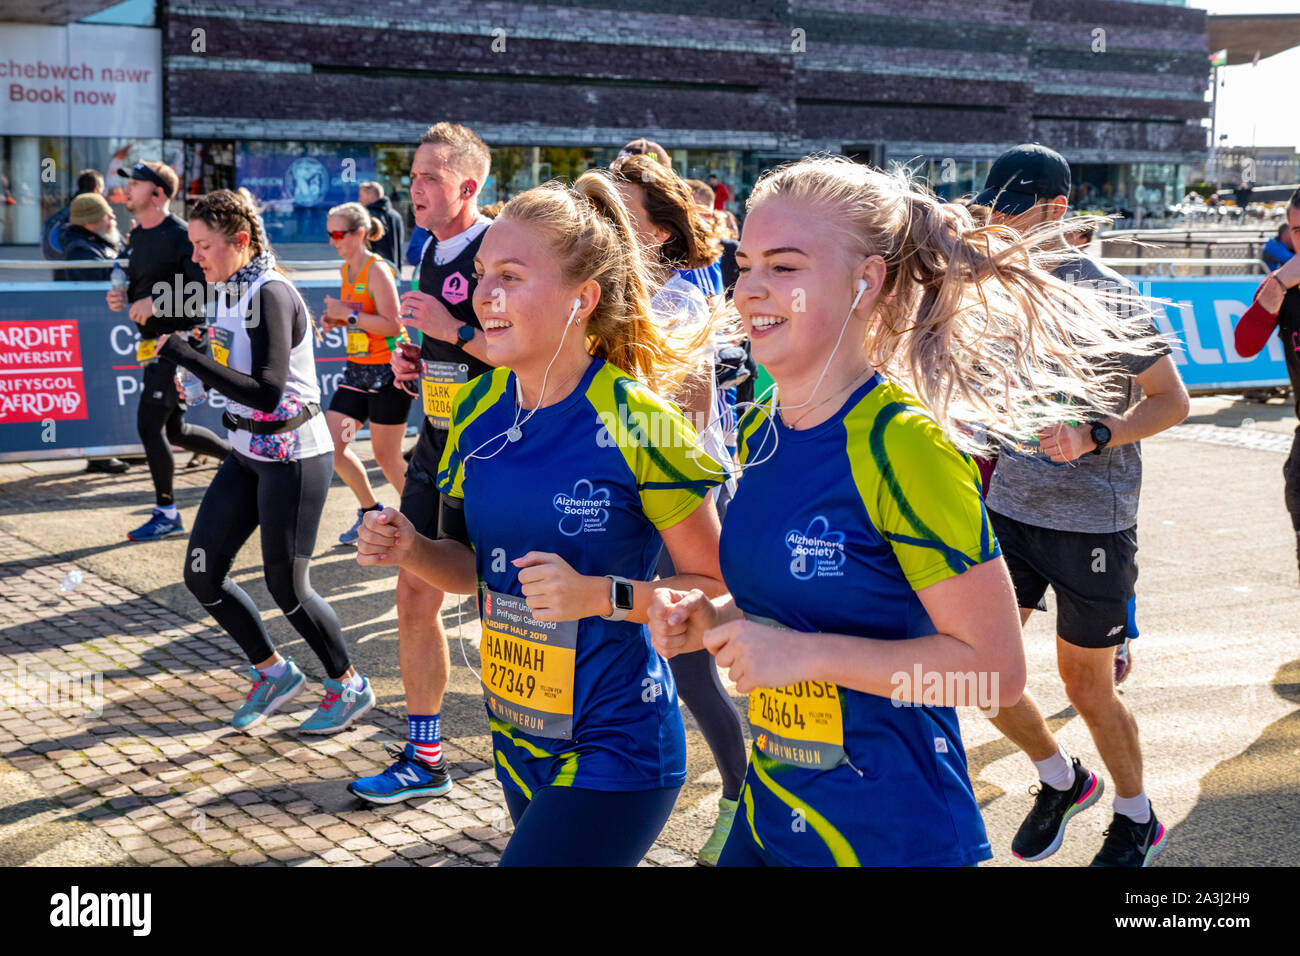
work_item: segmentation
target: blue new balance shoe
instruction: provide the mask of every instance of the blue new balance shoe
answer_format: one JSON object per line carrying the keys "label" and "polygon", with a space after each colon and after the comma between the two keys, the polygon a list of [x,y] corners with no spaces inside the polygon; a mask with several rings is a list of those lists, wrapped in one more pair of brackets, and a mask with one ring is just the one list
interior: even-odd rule
{"label": "blue new balance shoe", "polygon": [[253,683],[244,703],[232,718],[232,726],[240,730],[246,730],[261,721],[300,693],[305,686],[306,677],[293,661],[289,660],[284,674],[277,678],[251,667],[248,674]]}
{"label": "blue new balance shoe", "polygon": [[314,713],[299,726],[303,733],[330,734],[346,728],[375,706],[376,698],[371,683],[363,676],[363,688],[359,692],[348,689],[342,682],[326,678],[324,684],[326,692],[322,702]]}
{"label": "blue new balance shoe", "polygon": [[397,761],[379,775],[362,778],[348,785],[349,792],[375,804],[391,804],[411,799],[444,795],[453,787],[447,771],[445,758],[440,760],[437,766],[431,766],[417,756],[413,745],[408,742],[403,749],[386,743],[385,750]]}
{"label": "blue new balance shoe", "polygon": [[136,541],[147,541],[160,540],[175,535],[184,533],[184,527],[179,515],[173,519],[168,517],[161,509],[155,508],[149,520],[144,524],[128,533],[128,539]]}

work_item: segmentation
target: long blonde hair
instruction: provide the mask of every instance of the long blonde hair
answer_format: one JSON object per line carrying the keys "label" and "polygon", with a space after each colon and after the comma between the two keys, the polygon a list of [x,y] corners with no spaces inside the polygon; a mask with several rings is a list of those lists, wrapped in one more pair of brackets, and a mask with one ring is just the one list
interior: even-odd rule
{"label": "long blonde hair", "polygon": [[556,180],[523,192],[503,205],[496,221],[512,220],[538,227],[549,240],[551,253],[559,263],[565,280],[575,284],[595,279],[600,287],[599,301],[585,324],[588,351],[645,383],[661,395],[671,397],[688,380],[703,373],[702,357],[709,340],[708,327],[686,339],[664,330],[651,311],[650,262],[638,242],[632,220],[610,175],[602,169],[584,172],[570,188]]}
{"label": "long blonde hair", "polygon": [[764,174],[754,186],[746,210],[777,197],[795,201],[829,227],[840,229],[853,255],[883,257],[887,273],[864,343],[867,360],[918,398],[959,448],[974,454],[1009,445],[1052,425],[1107,416],[1120,390],[1117,354],[1154,355],[1163,341],[1150,333],[1150,310],[1123,294],[1091,289],[1057,279],[1049,270],[1076,255],[1056,241],[1071,229],[1063,223],[1044,224],[1024,236],[1007,227],[978,223],[964,204],[941,201],[902,168],[888,173],[839,157],[815,155]]}

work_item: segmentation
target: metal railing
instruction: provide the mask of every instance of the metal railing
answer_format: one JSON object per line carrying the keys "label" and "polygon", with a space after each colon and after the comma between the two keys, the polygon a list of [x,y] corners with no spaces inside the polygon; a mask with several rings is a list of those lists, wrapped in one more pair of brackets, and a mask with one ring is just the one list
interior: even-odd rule
{"label": "metal railing", "polygon": [[[57,282],[61,285],[94,283],[106,286],[107,280],[81,280],[69,276],[56,279],[56,273],[70,273],[81,270],[100,270],[111,269],[116,262],[126,268],[130,260],[120,259],[62,261],[39,259],[0,259],[0,284],[13,290],[18,284],[39,284]],[[327,260],[278,260],[276,264],[292,277],[302,280],[337,280],[341,259]]]}
{"label": "metal railing", "polygon": [[1122,258],[1106,257],[1098,260],[1103,264],[1127,276],[1149,277],[1153,276],[1173,278],[1190,274],[1174,272],[1175,269],[1201,269],[1201,273],[1193,273],[1201,276],[1263,275],[1272,270],[1263,260],[1255,258],[1190,258],[1176,257],[1158,258],[1136,257]]}

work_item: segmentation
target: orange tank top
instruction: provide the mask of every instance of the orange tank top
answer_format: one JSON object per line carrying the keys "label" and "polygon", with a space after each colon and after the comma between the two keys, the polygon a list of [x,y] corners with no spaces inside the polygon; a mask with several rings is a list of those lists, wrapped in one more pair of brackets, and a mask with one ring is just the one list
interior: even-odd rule
{"label": "orange tank top", "polygon": [[[398,336],[381,336],[359,328],[346,328],[347,359],[360,365],[387,364],[397,343],[409,341],[404,328]],[[371,254],[355,280],[349,280],[348,265],[345,261],[340,269],[342,284],[340,300],[361,313],[379,314],[369,285],[369,271],[377,261],[382,268],[391,270],[379,255]]]}

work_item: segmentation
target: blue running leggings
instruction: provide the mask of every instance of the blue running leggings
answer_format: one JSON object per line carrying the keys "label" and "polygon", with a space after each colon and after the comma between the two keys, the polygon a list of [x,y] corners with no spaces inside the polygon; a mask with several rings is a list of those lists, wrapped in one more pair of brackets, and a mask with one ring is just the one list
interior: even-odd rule
{"label": "blue running leggings", "polygon": [[636,866],[655,841],[668,818],[681,788],[640,791],[599,791],[549,785],[536,791],[531,801],[513,787],[504,786],[504,795],[516,828],[501,858],[499,866]]}

